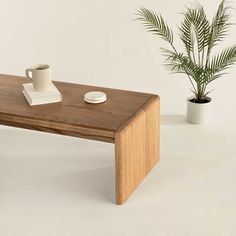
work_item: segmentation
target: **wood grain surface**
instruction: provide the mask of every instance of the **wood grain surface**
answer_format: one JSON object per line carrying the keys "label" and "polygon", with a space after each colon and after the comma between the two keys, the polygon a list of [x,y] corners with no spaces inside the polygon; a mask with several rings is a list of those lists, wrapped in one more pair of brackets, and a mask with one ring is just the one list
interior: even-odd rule
{"label": "wood grain surface", "polygon": [[[115,136],[115,132],[126,122],[137,113],[137,112],[153,95],[149,94],[113,89],[90,86],[75,84],[60,82],[53,82],[62,94],[63,99],[61,103],[50,104],[34,106],[30,106],[27,102],[22,93],[22,83],[28,83],[29,81],[22,77],[9,75],[4,75],[0,74],[0,124],[7,125],[36,130],[61,134],[109,142],[114,142]],[[105,103],[96,105],[85,103],[83,97],[86,92],[96,90],[106,92],[108,100]]]}
{"label": "wood grain surface", "polygon": [[116,164],[116,200],[117,204],[123,204],[137,187],[153,167],[159,160],[159,145],[160,141],[159,134],[160,134],[159,129],[160,125],[159,122],[159,113],[160,111],[159,106],[160,102],[158,97],[154,98],[145,105],[141,111],[133,120],[122,127],[120,129],[116,134],[115,142]]}

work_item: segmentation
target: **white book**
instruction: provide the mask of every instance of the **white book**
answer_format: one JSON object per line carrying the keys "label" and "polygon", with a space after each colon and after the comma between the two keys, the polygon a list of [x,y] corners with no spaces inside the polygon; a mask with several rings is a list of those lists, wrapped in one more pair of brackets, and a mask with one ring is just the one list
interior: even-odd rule
{"label": "white book", "polygon": [[52,103],[61,102],[62,100],[62,96],[61,94],[55,86],[55,85],[52,84],[52,86],[50,89],[50,90],[43,92],[38,92],[33,90],[33,87],[32,83],[26,83],[28,84],[23,84],[24,89],[23,92],[24,95],[30,105],[38,105]]}

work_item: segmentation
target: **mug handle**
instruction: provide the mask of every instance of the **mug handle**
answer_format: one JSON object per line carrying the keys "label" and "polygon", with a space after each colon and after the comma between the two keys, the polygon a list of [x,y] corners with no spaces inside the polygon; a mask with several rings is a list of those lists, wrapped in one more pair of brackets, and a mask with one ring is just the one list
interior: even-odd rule
{"label": "mug handle", "polygon": [[31,76],[30,78],[29,72],[33,73],[32,72],[32,69],[26,69],[25,71],[25,75],[27,79],[29,79],[32,83],[33,81]]}

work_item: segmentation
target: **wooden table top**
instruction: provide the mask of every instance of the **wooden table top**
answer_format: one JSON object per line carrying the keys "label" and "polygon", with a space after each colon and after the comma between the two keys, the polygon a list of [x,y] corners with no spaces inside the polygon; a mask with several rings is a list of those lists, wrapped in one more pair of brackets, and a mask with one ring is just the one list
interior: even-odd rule
{"label": "wooden table top", "polygon": [[[50,132],[100,140],[103,141],[114,142],[115,132],[136,116],[139,111],[143,109],[158,96],[150,94],[126,91],[122,90],[67,83],[54,81],[54,83],[62,95],[62,103],[49,104],[34,106],[30,106],[27,102],[22,92],[23,88],[21,84],[30,82],[26,78],[17,76],[7,75],[0,74],[0,124]],[[104,91],[107,95],[107,102],[100,104],[89,104],[84,102],[83,97],[85,92],[94,91]]]}

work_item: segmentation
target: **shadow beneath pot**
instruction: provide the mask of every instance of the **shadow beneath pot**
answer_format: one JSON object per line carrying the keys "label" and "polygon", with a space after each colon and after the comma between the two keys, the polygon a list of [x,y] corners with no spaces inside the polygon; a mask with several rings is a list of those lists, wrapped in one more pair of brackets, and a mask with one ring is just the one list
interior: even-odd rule
{"label": "shadow beneath pot", "polygon": [[161,125],[172,126],[185,125],[189,125],[189,124],[186,120],[186,116],[184,115],[161,115],[160,117],[160,121]]}

